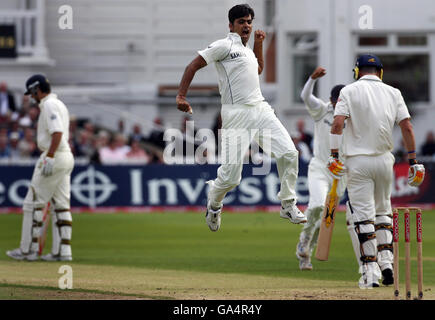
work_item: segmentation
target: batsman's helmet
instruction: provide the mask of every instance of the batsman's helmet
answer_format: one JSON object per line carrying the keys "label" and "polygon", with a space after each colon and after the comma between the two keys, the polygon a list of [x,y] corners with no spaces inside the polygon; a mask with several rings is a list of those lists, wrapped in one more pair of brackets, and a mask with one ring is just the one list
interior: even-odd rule
{"label": "batsman's helmet", "polygon": [[43,92],[50,92],[50,84],[48,80],[44,75],[40,74],[35,74],[30,77],[26,82],[26,90],[25,95],[29,95],[35,93],[38,87]]}
{"label": "batsman's helmet", "polygon": [[354,74],[354,79],[358,81],[358,77],[359,73],[361,67],[374,67],[380,70],[380,78],[382,81],[383,73],[383,66],[381,60],[376,56],[372,54],[364,54],[359,57],[356,62],[355,66],[353,70]]}

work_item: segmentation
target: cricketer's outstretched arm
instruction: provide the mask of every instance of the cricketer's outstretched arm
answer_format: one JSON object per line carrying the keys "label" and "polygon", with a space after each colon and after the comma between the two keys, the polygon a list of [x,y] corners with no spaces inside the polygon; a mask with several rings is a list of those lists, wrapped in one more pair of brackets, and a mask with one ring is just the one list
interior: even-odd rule
{"label": "cricketer's outstretched arm", "polygon": [[192,113],[192,109],[189,103],[187,102],[186,97],[187,92],[190,85],[196,72],[207,65],[207,63],[202,56],[198,55],[186,68],[182,77],[179,87],[178,94],[176,98],[177,107],[180,111]]}

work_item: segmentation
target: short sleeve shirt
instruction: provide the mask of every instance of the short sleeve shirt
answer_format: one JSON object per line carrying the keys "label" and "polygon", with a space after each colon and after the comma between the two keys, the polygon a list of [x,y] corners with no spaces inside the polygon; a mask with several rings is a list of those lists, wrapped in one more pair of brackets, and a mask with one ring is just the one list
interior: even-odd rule
{"label": "short sleeve shirt", "polygon": [[62,138],[57,151],[70,151],[70,147],[68,142],[69,138],[69,114],[67,108],[62,101],[58,99],[56,94],[51,93],[43,99],[41,100],[40,107],[41,110],[38,121],[37,136],[37,144],[39,149],[44,152],[49,149],[53,133],[58,132],[62,132]]}
{"label": "short sleeve shirt", "polygon": [[334,116],[341,115],[348,117],[344,131],[343,142],[343,153],[345,156],[366,155],[379,155],[393,150],[393,140],[392,136],[394,124],[399,123],[404,119],[411,118],[400,91],[382,82],[377,76],[371,75],[367,75],[342,89],[336,106]]}
{"label": "short sleeve shirt", "polygon": [[258,61],[249,45],[244,46],[238,33],[229,33],[227,38],[215,41],[206,48],[197,52],[201,55],[208,64],[214,63],[218,74],[218,81],[222,104],[239,104],[254,105],[264,100],[260,88],[260,84],[258,72]]}

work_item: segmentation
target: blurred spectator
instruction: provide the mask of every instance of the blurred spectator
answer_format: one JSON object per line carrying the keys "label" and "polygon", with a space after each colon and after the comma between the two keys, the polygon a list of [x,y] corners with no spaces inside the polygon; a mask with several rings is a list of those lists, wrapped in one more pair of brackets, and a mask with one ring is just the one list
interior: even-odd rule
{"label": "blurred spectator", "polygon": [[77,117],[73,114],[70,115],[69,133],[69,137],[74,139],[74,141],[77,141],[79,132],[78,125]]}
{"label": "blurred spectator", "polygon": [[131,145],[134,142],[132,141],[144,142],[145,140],[145,136],[143,135],[141,126],[139,124],[135,124],[133,127],[132,133],[130,134],[128,143]]}
{"label": "blurred spectator", "polygon": [[8,122],[11,117],[14,121],[18,116],[17,109],[16,110],[15,100],[13,95],[8,89],[6,82],[1,82],[0,85],[0,123]]}
{"label": "blurred spectator", "polygon": [[153,129],[150,134],[147,140],[149,143],[163,150],[165,148],[166,144],[166,143],[163,139],[164,135],[164,131],[163,126],[161,119],[157,117],[157,118],[154,119],[154,124]]}
{"label": "blurred spectator", "polygon": [[29,112],[23,116],[25,117],[20,118],[19,121],[19,125],[22,127],[29,127],[35,129],[36,129],[37,125],[37,121],[39,116],[39,108],[35,106],[33,106],[27,111]]}
{"label": "blurred spectator", "polygon": [[9,139],[11,135],[11,134],[16,133],[18,134],[20,140],[23,137],[24,133],[22,129],[19,125],[18,121],[12,121],[11,123],[10,121],[9,134]]}
{"label": "blurred spectator", "polygon": [[108,146],[104,147],[99,150],[99,158],[102,164],[110,164],[125,163],[127,158],[126,155],[131,149],[125,143],[125,137],[121,134],[118,133],[111,136]]}
{"label": "blurred spectator", "polygon": [[12,132],[9,137],[10,151],[10,158],[13,159],[17,159],[21,157],[21,152],[19,148],[18,149],[18,145],[20,138],[20,134],[17,132]]}
{"label": "blurred spectator", "polygon": [[311,151],[307,144],[302,140],[302,136],[299,131],[297,131],[291,133],[291,137],[294,143],[296,148],[299,152],[299,158],[304,161],[308,163],[311,160],[312,156]]}
{"label": "blurred spectator", "polygon": [[39,156],[39,152],[35,141],[35,131],[31,128],[26,128],[24,131],[24,135],[23,139],[18,142],[18,148],[20,152],[21,157],[24,158],[38,157]]}
{"label": "blurred spectator", "polygon": [[135,139],[131,141],[131,150],[126,154],[127,162],[130,164],[146,164],[150,162],[150,158],[148,154],[142,149],[138,140]]}
{"label": "blurred spectator", "polygon": [[300,140],[306,144],[308,146],[311,153],[313,152],[312,147],[312,140],[313,138],[311,134],[305,131],[305,122],[303,119],[299,119],[297,122],[297,131],[299,132],[300,136]]}
{"label": "blurred spectator", "polygon": [[123,119],[119,119],[118,122],[118,133],[124,134],[125,126],[124,121]]}
{"label": "blurred spectator", "polygon": [[95,148],[94,137],[89,131],[82,129],[80,129],[78,135],[78,139],[75,147],[76,151],[76,155],[79,156],[87,157],[89,160],[95,152]]}
{"label": "blurred spectator", "polygon": [[0,134],[0,159],[9,158],[10,156],[10,148],[8,144],[8,139],[7,135],[3,134]]}
{"label": "blurred spectator", "polygon": [[83,126],[86,131],[92,136],[96,133],[94,124],[92,122],[88,121],[86,122],[85,122]]}
{"label": "blurred spectator", "polygon": [[435,141],[434,134],[431,130],[427,133],[426,140],[422,146],[421,149],[421,154],[424,156],[433,156],[435,153]]}

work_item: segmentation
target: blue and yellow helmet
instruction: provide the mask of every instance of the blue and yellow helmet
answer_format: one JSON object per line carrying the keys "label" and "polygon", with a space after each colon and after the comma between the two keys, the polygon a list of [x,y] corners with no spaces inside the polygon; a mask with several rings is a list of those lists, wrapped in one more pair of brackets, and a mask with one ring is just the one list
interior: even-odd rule
{"label": "blue and yellow helmet", "polygon": [[382,81],[383,73],[383,66],[381,61],[376,55],[370,54],[364,54],[359,57],[356,62],[355,67],[353,70],[354,74],[354,79],[358,81],[359,70],[361,67],[370,66],[375,67],[380,70],[380,78]]}

